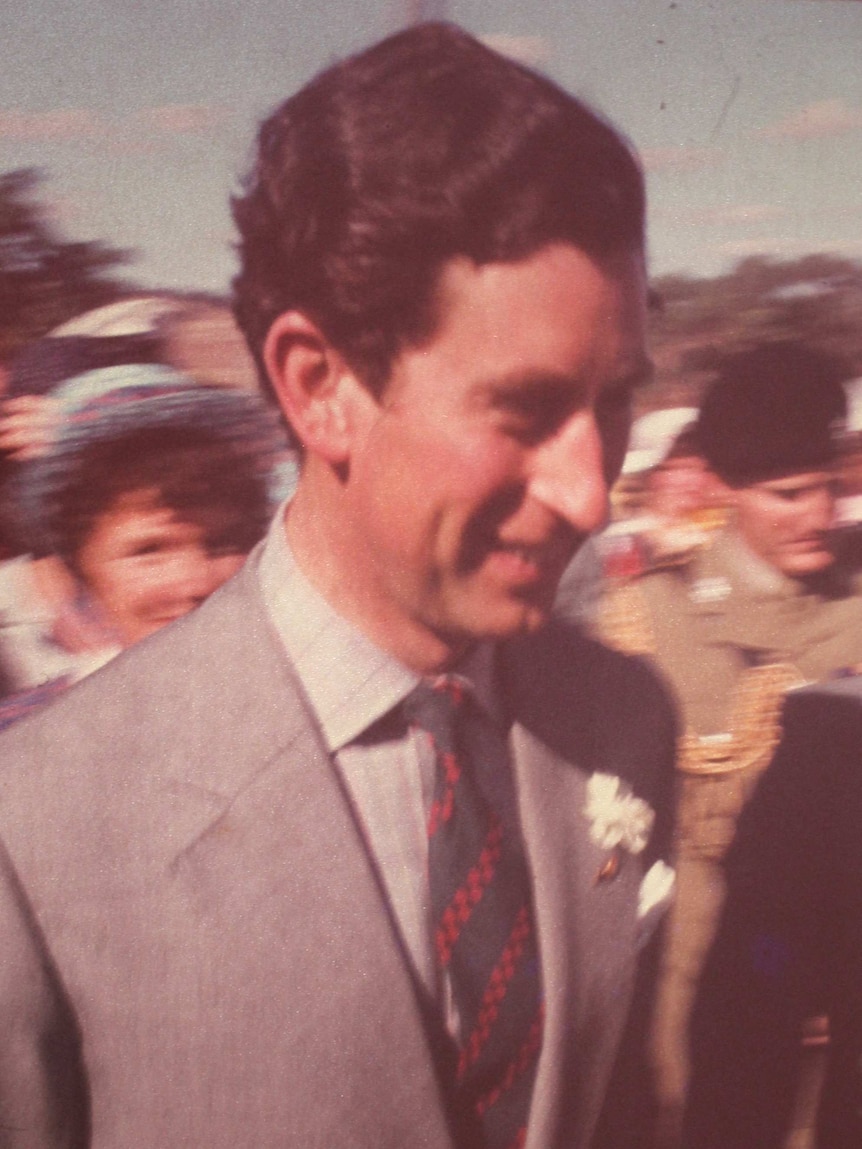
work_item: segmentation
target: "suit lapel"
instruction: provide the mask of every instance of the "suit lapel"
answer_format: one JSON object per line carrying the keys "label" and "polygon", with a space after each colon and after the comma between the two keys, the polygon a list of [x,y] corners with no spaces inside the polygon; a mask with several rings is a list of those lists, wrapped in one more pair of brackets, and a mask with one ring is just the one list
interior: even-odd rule
{"label": "suit lapel", "polygon": [[[210,602],[207,635],[217,635],[208,664],[238,669],[223,679],[209,670],[207,754],[177,752],[166,770],[166,793],[186,799],[175,804],[166,838],[171,870],[197,920],[219,930],[243,956],[226,974],[237,982],[222,999],[246,1004],[232,1020],[231,1032],[243,1033],[259,1010],[250,1007],[242,985],[277,986],[286,969],[292,970],[291,1000],[301,1002],[306,1057],[301,1064],[290,1063],[295,1038],[270,1034],[271,1063],[301,1080],[304,1066],[331,1059],[332,1031],[342,1031],[344,1057],[338,1070],[350,1084],[343,1111],[327,1100],[337,1119],[355,1123],[366,1097],[385,1092],[388,1105],[407,1120],[398,1145],[417,1144],[420,1129],[430,1145],[447,1144],[424,1011],[376,872],[348,801],[290,664],[265,615],[252,565],[238,582]],[[584,812],[587,779],[597,768],[625,776],[631,763],[604,742],[610,723],[597,719],[596,694],[605,689],[613,699],[618,684],[606,665],[607,653],[568,632],[558,649],[556,630],[543,638],[511,644],[501,660],[504,701],[512,720],[511,746],[523,833],[532,878],[546,1002],[546,1032],[531,1112],[528,1149],[586,1146],[624,1017],[631,974],[639,864],[628,857],[613,882],[596,881],[607,855],[591,842]],[[182,768],[190,759],[198,764],[193,775]]]}
{"label": "suit lapel", "polygon": [[510,742],[523,837],[532,877],[546,1009],[545,1032],[531,1111],[527,1149],[586,1146],[606,1084],[627,1004],[626,986],[631,982],[637,895],[642,870],[637,859],[626,856],[612,881],[598,877],[610,855],[591,841],[585,812],[587,783],[594,769],[625,775],[625,769],[606,762],[593,694],[596,648],[567,634],[562,647],[544,646],[548,638],[511,644],[504,653],[501,672],[513,721]]}
{"label": "suit lapel", "polygon": [[523,836],[534,884],[534,901],[541,956],[546,1009],[546,1028],[532,1111],[528,1147],[580,1144],[572,1135],[594,1108],[595,1096],[603,1090],[623,1012],[616,1018],[609,1009],[611,993],[620,1005],[620,989],[629,981],[640,867],[636,860],[625,856],[619,873],[609,882],[598,877],[610,855],[591,842],[584,810],[589,773],[560,757],[521,724],[515,724],[511,736]]}
{"label": "suit lapel", "polygon": [[[182,910],[192,913],[204,931],[216,931],[233,962],[220,976],[221,1001],[238,1005],[227,1032],[247,1035],[251,1023],[270,1046],[266,1063],[313,1097],[316,1089],[331,1130],[316,1129],[315,1143],[342,1143],[346,1127],[359,1144],[364,1121],[372,1141],[379,1116],[368,1103],[373,1097],[392,1114],[399,1145],[448,1145],[448,1140],[422,1001],[377,874],[338,774],[287,657],[265,616],[251,566],[213,607],[207,630],[219,637],[209,665],[233,659],[230,683],[243,682],[242,699],[209,696],[209,754],[174,754],[166,794],[170,793],[169,864]],[[258,996],[275,994],[286,976],[292,1013],[300,1020],[301,1040],[276,1010],[277,1026],[262,1021]],[[182,773],[182,761],[200,763],[194,774]],[[325,1080],[312,1067],[329,1064]]]}

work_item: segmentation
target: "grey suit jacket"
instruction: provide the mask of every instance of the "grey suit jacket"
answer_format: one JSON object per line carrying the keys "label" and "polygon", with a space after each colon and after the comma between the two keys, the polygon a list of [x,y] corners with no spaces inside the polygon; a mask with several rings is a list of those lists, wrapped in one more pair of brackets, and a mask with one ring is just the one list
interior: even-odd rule
{"label": "grey suit jacket", "polygon": [[[223,1149],[301,1146],[305,1149],[446,1149],[453,1144],[435,1062],[434,1026],[398,939],[377,873],[290,663],[266,616],[254,561],[192,616],[139,646],[0,739],[0,836],[7,852],[0,877],[0,1145],[23,1149],[92,1145],[100,1149]],[[622,776],[660,808],[671,771],[672,729],[664,699],[644,668],[557,626],[505,647],[502,665],[523,830],[533,882],[548,1020],[529,1125],[528,1149],[587,1145],[626,1011],[634,967],[636,899],[645,857],[626,857],[614,880],[596,881],[608,855],[591,842],[583,813],[586,779],[594,769]]]}

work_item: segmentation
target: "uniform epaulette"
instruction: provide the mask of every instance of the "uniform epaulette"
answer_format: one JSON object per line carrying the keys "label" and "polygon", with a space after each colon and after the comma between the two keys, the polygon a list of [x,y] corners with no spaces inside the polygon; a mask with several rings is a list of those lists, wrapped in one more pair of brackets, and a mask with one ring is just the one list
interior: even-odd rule
{"label": "uniform epaulette", "polygon": [[602,599],[598,610],[597,629],[599,638],[609,646],[624,653],[634,655],[655,655],[655,638],[651,622],[649,608],[638,579],[621,581],[612,586]]}
{"label": "uniform epaulette", "polygon": [[716,736],[699,736],[690,730],[683,733],[679,741],[677,763],[679,769],[690,774],[722,774],[742,770],[758,772],[767,766],[781,738],[781,716],[783,699],[788,690],[804,685],[805,679],[795,666],[783,662],[746,669],[732,693],[727,733]]}

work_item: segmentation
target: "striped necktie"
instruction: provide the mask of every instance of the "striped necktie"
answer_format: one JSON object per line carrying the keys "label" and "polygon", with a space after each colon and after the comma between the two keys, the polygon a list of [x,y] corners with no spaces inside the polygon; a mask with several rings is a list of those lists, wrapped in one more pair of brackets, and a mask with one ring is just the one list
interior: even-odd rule
{"label": "striped necktie", "polygon": [[525,1143],[527,1117],[541,1040],[543,1015],[539,967],[527,868],[516,832],[506,826],[482,794],[469,761],[464,736],[474,702],[460,680],[447,676],[421,683],[403,703],[406,721],[426,732],[433,743],[436,763],[435,791],[429,818],[429,875],[435,954],[440,970],[449,980],[460,1027],[454,1087],[456,1122],[464,1137],[459,1144],[495,1149],[515,1149]]}

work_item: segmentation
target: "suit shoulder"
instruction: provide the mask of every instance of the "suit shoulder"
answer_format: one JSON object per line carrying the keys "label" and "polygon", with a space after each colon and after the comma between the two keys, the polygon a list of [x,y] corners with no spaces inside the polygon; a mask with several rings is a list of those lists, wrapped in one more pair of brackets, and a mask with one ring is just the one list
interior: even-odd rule
{"label": "suit shoulder", "polygon": [[510,641],[504,648],[504,672],[508,692],[522,701],[531,700],[536,705],[558,709],[567,698],[567,708],[575,707],[583,715],[613,708],[619,713],[636,714],[643,710],[667,714],[672,708],[665,687],[645,659],[613,648],[602,641],[588,635],[577,625],[562,619],[555,619],[539,632]]}
{"label": "suit shoulder", "polygon": [[[140,643],[64,693],[43,710],[26,717],[0,736],[0,790],[8,790],[17,772],[90,774],[107,761],[118,775],[130,774],[150,758],[177,756],[214,729],[248,724],[249,681],[279,678],[281,653],[255,600],[243,583],[234,580],[190,615]],[[268,696],[264,688],[254,692],[261,706]]]}
{"label": "suit shoulder", "polygon": [[739,824],[737,839],[728,861],[730,871],[760,862],[772,853],[782,861],[774,867],[776,875],[782,867],[789,873],[811,865],[802,858],[830,858],[835,865],[833,879],[840,883],[848,873],[862,873],[862,837],[858,833],[859,812],[862,807],[862,772],[859,768],[859,748],[862,743],[862,681],[845,680],[792,691],[785,700],[782,717],[783,734],[774,756]]}
{"label": "suit shoulder", "polygon": [[676,735],[674,710],[664,685],[644,659],[615,651],[563,621],[557,621],[536,634],[506,643],[503,662],[504,693],[511,716],[554,751],[588,771],[614,774],[627,780],[639,794],[652,802],[666,803],[672,782]]}
{"label": "suit shoulder", "polygon": [[837,782],[862,798],[862,772],[859,768],[859,748],[862,743],[862,675],[792,690],[786,697],[782,714],[783,736],[769,772],[777,783],[780,776],[798,775],[800,784],[822,803],[826,785],[833,791]]}
{"label": "suit shoulder", "polygon": [[559,619],[537,633],[506,643],[502,654],[504,693],[511,717],[555,754],[588,773],[604,773],[620,777],[656,811],[656,822],[650,844],[650,856],[666,857],[671,838],[676,734],[675,712],[665,687],[645,659],[621,653],[584,634],[578,627]]}

